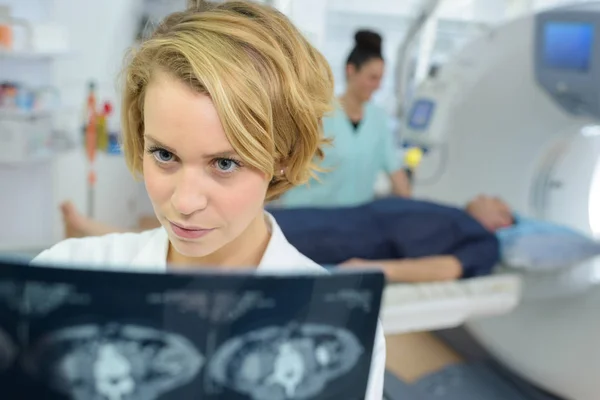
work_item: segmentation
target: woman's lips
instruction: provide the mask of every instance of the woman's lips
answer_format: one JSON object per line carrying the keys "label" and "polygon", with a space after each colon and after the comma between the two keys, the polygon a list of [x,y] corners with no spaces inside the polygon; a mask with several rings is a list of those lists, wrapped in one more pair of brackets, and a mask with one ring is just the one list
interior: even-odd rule
{"label": "woman's lips", "polygon": [[172,229],[173,233],[177,236],[184,239],[198,239],[206,235],[215,229],[208,229],[188,226],[182,225],[169,221]]}

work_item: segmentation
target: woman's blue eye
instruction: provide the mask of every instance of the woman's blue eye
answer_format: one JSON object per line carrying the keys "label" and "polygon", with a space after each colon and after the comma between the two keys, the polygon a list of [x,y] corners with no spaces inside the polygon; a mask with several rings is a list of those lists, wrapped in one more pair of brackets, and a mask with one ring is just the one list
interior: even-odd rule
{"label": "woman's blue eye", "polygon": [[160,163],[165,163],[169,162],[173,160],[173,154],[170,152],[166,150],[162,149],[158,149],[153,152],[153,154],[157,161],[162,162]]}
{"label": "woman's blue eye", "polygon": [[239,166],[239,164],[234,160],[221,158],[221,159],[216,159],[215,164],[217,168],[220,172],[229,173],[235,171]]}

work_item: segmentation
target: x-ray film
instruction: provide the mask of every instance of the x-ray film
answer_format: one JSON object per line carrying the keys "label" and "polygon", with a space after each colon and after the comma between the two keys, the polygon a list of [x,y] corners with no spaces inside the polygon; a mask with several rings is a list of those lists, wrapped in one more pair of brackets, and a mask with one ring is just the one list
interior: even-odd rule
{"label": "x-ray film", "polygon": [[304,274],[266,275],[243,273],[204,272],[195,274],[148,274],[37,267],[0,262],[0,384],[3,389],[2,399],[42,398],[48,400],[175,400],[195,399],[258,400],[362,400],[365,396],[384,281],[383,274],[375,272],[343,272],[309,275]]}

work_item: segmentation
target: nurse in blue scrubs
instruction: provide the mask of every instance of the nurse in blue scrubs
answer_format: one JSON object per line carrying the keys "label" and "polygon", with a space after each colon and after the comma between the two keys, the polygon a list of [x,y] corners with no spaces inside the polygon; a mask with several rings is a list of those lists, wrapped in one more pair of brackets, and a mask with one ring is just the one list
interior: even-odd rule
{"label": "nurse in blue scrubs", "polygon": [[390,177],[394,195],[406,197],[410,196],[410,187],[407,176],[402,167],[392,132],[389,126],[389,118],[384,111],[371,101],[373,93],[379,88],[384,72],[385,63],[382,54],[382,37],[375,32],[362,30],[355,34],[355,46],[349,55],[346,64],[347,89],[339,99],[339,103],[334,112],[323,120],[325,137],[333,139],[332,146],[325,149],[325,158],[321,165],[326,170],[318,176],[319,180],[311,180],[308,185],[294,188],[278,201],[278,205],[288,208],[299,207],[333,207],[354,206],[366,203],[375,199],[375,182],[380,172],[384,172]]}

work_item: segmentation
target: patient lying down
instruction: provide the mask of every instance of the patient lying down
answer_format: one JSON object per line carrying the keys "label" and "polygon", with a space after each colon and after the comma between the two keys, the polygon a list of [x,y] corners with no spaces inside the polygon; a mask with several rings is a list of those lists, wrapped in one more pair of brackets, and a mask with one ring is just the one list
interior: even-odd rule
{"label": "patient lying down", "polygon": [[[338,265],[349,268],[356,267],[382,268],[391,282],[403,282],[443,281],[485,275],[490,272],[499,259],[499,244],[494,232],[513,223],[512,213],[506,204],[497,199],[481,196],[468,203],[465,210],[413,199],[395,198],[379,200],[358,207],[321,209],[313,208],[289,209],[271,209],[288,240],[302,253],[322,265]],[[67,237],[95,236],[128,230],[106,225],[83,216],[70,202],[61,205]],[[138,230],[152,229],[160,225],[153,216],[141,218]]]}

